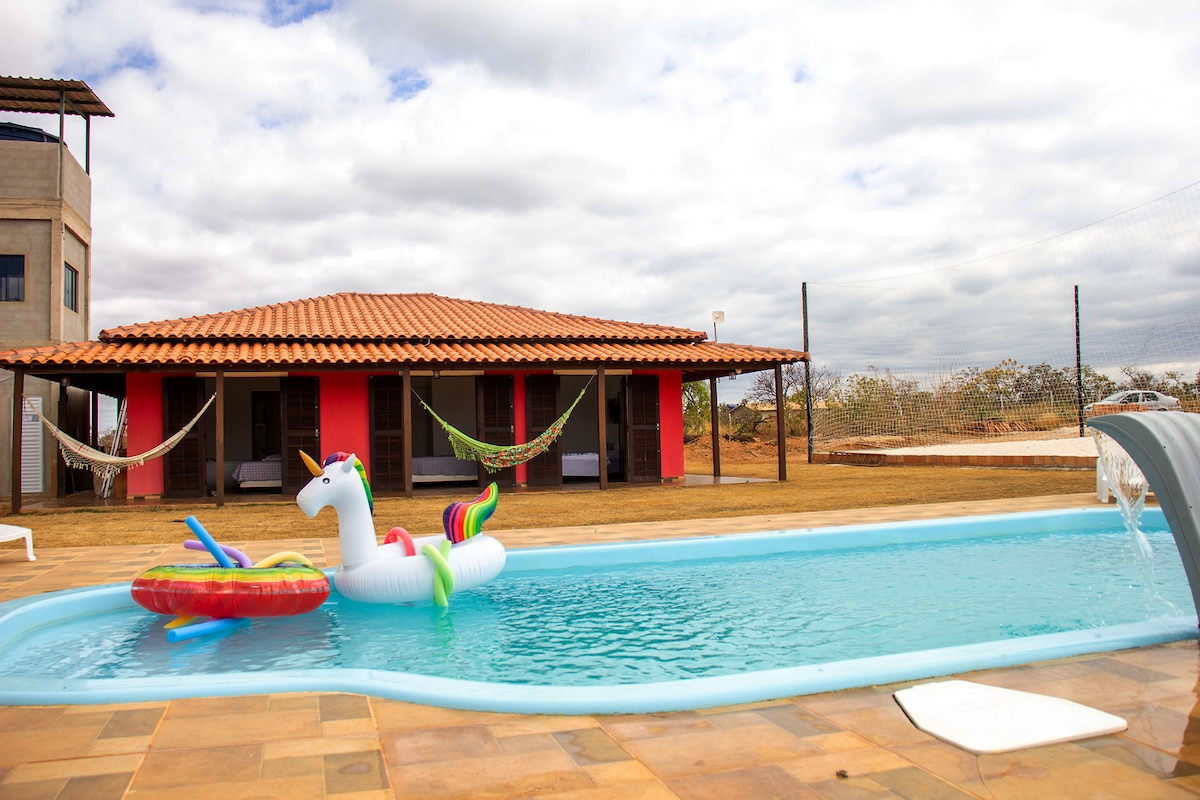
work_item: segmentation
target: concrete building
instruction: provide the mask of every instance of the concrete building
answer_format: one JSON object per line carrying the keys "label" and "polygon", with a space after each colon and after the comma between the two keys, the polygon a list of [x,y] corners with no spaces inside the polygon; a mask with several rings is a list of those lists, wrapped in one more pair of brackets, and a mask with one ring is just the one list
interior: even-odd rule
{"label": "concrete building", "polygon": [[[0,76],[0,111],[58,115],[58,134],[10,122],[0,123],[0,349],[54,345],[88,338],[90,326],[91,244],[90,117],[114,115],[83,81]],[[32,377],[22,378],[9,371],[0,371],[0,454],[0,495],[10,496],[12,467],[19,463],[22,493],[60,495],[90,486],[90,474],[67,470],[58,457],[55,443],[27,408],[20,421],[22,436],[13,437],[13,391],[19,391],[71,435],[85,442],[96,438],[96,395],[66,381],[52,382]],[[65,141],[65,120],[69,115],[83,117],[82,166]]]}

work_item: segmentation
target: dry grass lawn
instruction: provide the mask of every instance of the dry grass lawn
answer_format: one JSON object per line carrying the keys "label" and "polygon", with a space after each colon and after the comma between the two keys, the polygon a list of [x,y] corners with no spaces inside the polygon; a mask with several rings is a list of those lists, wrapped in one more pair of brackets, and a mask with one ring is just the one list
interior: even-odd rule
{"label": "dry grass lawn", "polygon": [[[753,515],[1079,493],[1094,490],[1094,474],[1089,470],[999,469],[937,467],[871,467],[808,465],[802,452],[789,453],[788,482],[780,482],[674,487],[623,487],[605,491],[503,492],[498,508],[486,529],[499,530]],[[192,513],[221,541],[239,541],[337,536],[335,512],[327,508],[315,519],[308,519],[289,498],[260,503],[238,502],[218,508],[208,503],[30,512],[19,516],[0,517],[0,522],[35,528],[37,547],[66,547],[179,542],[190,535],[182,520]],[[398,524],[414,534],[440,533],[442,511],[452,499],[471,499],[470,488],[457,497],[377,498],[375,516],[379,535]],[[722,447],[722,474],[774,478],[777,467],[773,448],[729,448]],[[689,474],[711,474],[711,463],[703,452],[687,465]]]}

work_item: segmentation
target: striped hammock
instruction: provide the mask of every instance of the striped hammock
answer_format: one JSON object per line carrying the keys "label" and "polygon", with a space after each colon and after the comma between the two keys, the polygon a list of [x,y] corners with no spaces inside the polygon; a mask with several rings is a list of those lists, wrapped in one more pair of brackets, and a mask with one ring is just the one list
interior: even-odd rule
{"label": "striped hammock", "polygon": [[447,434],[455,456],[463,460],[474,460],[483,465],[488,472],[492,472],[526,462],[547,451],[551,445],[559,436],[574,409],[582,399],[591,384],[590,378],[579,394],[563,414],[534,439],[524,443],[512,445],[497,445],[479,441],[460,431],[444,420],[413,390],[418,401]]}
{"label": "striped hammock", "polygon": [[91,447],[73,438],[61,430],[46,418],[27,398],[23,398],[27,407],[37,415],[57,441],[65,462],[70,467],[90,470],[96,476],[102,480],[109,480],[123,469],[132,466],[142,466],[146,461],[161,457],[171,450],[186,436],[215,400],[215,393],[188,424],[162,443],[149,450],[135,456],[116,456]]}

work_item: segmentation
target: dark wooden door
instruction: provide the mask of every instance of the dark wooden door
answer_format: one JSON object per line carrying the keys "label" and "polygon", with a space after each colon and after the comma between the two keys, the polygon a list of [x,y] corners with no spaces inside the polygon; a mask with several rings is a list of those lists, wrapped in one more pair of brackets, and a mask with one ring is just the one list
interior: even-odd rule
{"label": "dark wooden door", "polygon": [[320,463],[324,457],[320,449],[319,428],[319,380],[314,377],[289,377],[281,380],[282,400],[281,404],[283,441],[282,466],[283,492],[290,494],[299,492],[312,476],[299,457],[300,449]]}
{"label": "dark wooden door", "polygon": [[403,377],[374,377],[370,379],[371,415],[371,437],[370,472],[372,488],[397,491],[406,489],[404,469],[406,447],[404,425],[404,405],[410,401],[404,389]]}
{"label": "dark wooden door", "polygon": [[[502,445],[514,445],[514,425],[513,380],[511,376],[482,376],[476,379],[478,440],[486,443]],[[515,486],[515,468],[508,467],[495,472],[488,472],[480,465],[480,485],[484,486],[493,481],[502,486]]]}
{"label": "dark wooden door", "polygon": [[661,480],[658,380],[657,376],[633,375],[628,378],[626,396],[626,479],[631,482],[653,482]]}
{"label": "dark wooden door", "polygon": [[[528,438],[531,439],[539,435],[559,418],[559,377],[551,375],[531,375],[526,378],[526,389]],[[559,443],[557,438],[546,451],[527,462],[527,486],[553,486],[562,484],[562,463]]]}
{"label": "dark wooden door", "polygon": [[[164,456],[164,498],[202,497],[206,492],[204,422],[200,420],[176,446]],[[163,409],[163,439],[171,437],[191,421],[205,402],[203,380],[196,378],[165,378],[162,385]]]}

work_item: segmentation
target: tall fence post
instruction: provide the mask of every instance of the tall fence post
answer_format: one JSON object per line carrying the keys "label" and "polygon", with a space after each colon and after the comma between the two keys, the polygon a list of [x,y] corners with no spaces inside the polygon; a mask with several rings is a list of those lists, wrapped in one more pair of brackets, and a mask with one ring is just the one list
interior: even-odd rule
{"label": "tall fence post", "polygon": [[[812,389],[810,367],[811,358],[804,361],[806,409],[807,460],[809,464],[813,463],[813,435],[814,429],[812,415],[813,406],[812,399]],[[803,339],[802,348],[805,353],[809,353],[809,336],[807,298],[807,283],[802,281],[802,321]]]}
{"label": "tall fence post", "polygon": [[1081,347],[1079,287],[1076,283],[1074,290],[1075,334],[1076,368],[1077,412],[1079,435],[1082,439],[1085,435],[1084,410]]}

